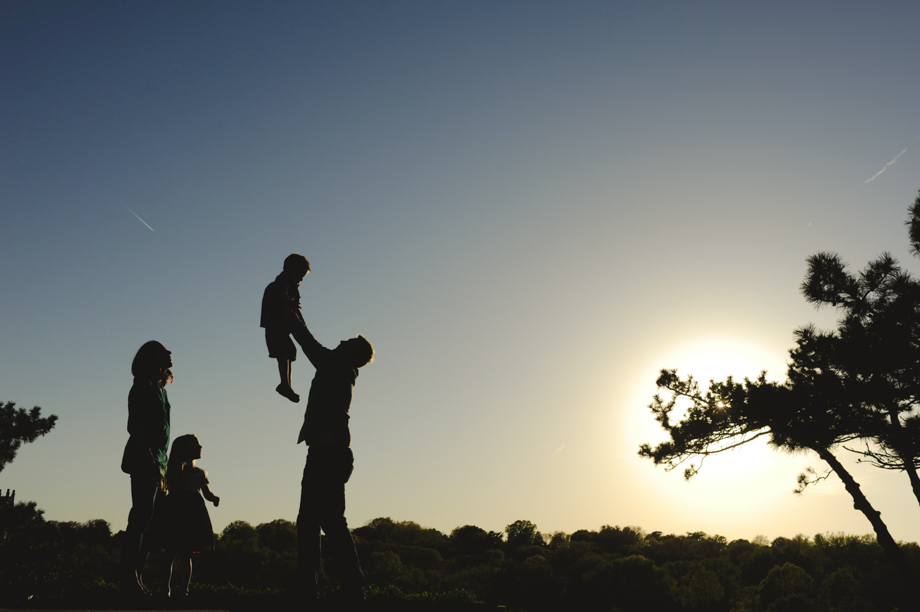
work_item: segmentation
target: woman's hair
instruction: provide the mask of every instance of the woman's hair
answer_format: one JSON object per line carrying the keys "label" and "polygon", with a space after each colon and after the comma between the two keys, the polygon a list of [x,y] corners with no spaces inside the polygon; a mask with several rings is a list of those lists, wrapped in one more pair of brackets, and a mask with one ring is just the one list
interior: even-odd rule
{"label": "woman's hair", "polygon": [[132,373],[135,377],[152,379],[157,380],[161,384],[165,384],[173,380],[173,373],[168,369],[162,369],[161,367],[163,356],[167,351],[166,347],[161,343],[157,341],[151,340],[142,345],[136,354],[132,363],[131,369]]}
{"label": "woman's hair", "polygon": [[199,441],[195,434],[187,434],[177,437],[173,442],[168,461],[166,474],[167,488],[169,487],[171,479],[174,479],[176,475],[190,465],[194,465],[195,458],[193,453],[197,448]]}

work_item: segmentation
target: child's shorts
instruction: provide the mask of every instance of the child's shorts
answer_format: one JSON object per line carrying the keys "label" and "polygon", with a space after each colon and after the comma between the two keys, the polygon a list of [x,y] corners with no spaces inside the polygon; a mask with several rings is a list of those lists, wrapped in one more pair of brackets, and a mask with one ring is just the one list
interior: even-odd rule
{"label": "child's shorts", "polygon": [[282,359],[292,361],[296,360],[297,351],[288,331],[280,328],[265,328],[266,343],[269,353],[269,358]]}

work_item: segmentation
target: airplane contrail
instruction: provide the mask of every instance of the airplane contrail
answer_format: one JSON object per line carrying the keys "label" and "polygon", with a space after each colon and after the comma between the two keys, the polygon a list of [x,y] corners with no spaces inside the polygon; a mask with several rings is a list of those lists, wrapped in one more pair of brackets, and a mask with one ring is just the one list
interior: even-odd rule
{"label": "airplane contrail", "polygon": [[125,208],[129,210],[135,217],[149,229],[154,232],[154,229],[148,224],[135,212],[129,207],[125,204]]}
{"label": "airplane contrail", "polygon": [[920,136],[907,146],[890,161],[879,171],[874,175],[863,183],[863,186],[875,180],[879,176],[884,173],[887,169],[889,167],[896,163],[899,158],[907,152],[910,147],[920,139]]}
{"label": "airplane contrail", "polygon": [[552,453],[548,458],[552,458],[554,456],[563,449],[564,445],[562,445]]}

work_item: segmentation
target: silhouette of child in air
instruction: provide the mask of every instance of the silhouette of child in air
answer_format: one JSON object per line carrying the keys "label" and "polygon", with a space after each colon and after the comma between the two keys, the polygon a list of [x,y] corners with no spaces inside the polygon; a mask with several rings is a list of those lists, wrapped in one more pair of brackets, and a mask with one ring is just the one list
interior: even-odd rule
{"label": "silhouette of child in air", "polygon": [[300,322],[304,322],[300,307],[299,284],[310,271],[309,261],[301,255],[295,253],[290,255],[285,259],[282,272],[266,288],[263,295],[260,326],[264,328],[269,357],[277,360],[281,383],[275,388],[279,394],[296,403],[301,399],[292,389],[291,378],[291,365],[297,355],[296,347],[290,337],[289,322],[291,315]]}
{"label": "silhouette of child in air", "polygon": [[202,495],[216,507],[221,499],[211,492],[206,471],[196,466],[195,461],[201,457],[201,444],[194,434],[186,434],[174,440],[168,463],[166,477],[168,492],[164,505],[162,545],[164,549],[176,555],[170,567],[169,588],[169,598],[187,597],[192,570],[192,554],[213,548],[213,530],[207,509]]}

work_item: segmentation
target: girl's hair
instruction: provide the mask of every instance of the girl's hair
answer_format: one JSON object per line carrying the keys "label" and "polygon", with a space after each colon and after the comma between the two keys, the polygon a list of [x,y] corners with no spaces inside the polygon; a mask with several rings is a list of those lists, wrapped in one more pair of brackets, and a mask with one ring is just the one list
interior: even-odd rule
{"label": "girl's hair", "polygon": [[195,461],[194,452],[197,448],[199,441],[195,434],[187,434],[177,437],[173,442],[172,447],[168,461],[166,474],[167,488],[169,487],[170,480],[174,478],[189,465],[193,466]]}
{"label": "girl's hair", "polygon": [[160,365],[163,354],[167,352],[166,347],[161,343],[157,341],[151,340],[142,345],[134,357],[131,368],[132,374],[136,377],[158,380],[160,384],[165,384],[173,380],[173,374],[169,369],[161,370]]}

